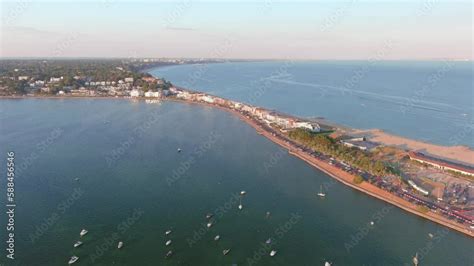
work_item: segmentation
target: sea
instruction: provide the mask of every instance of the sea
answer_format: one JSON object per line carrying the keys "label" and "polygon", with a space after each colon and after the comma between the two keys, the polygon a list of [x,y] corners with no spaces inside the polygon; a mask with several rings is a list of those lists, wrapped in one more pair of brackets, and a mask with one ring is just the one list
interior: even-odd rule
{"label": "sea", "polygon": [[[251,127],[228,112],[208,107],[168,101],[156,103],[126,99],[0,99],[0,160],[1,166],[0,265],[66,265],[72,255],[80,257],[76,265],[323,265],[327,261],[335,265],[411,265],[413,256],[417,253],[421,265],[474,265],[473,239],[411,214],[345,186],[299,159],[260,135]],[[349,101],[350,97],[365,101],[367,108],[382,108],[371,96],[341,96],[338,91],[331,91],[317,99],[305,99],[304,94],[314,87],[282,85],[284,81],[307,83],[297,77],[294,70],[288,70],[294,77],[279,78],[282,83],[277,82],[256,101],[268,106],[285,106],[300,115],[329,117],[335,121],[349,124],[351,119],[338,121],[334,96],[345,100],[340,112],[355,115],[351,110],[365,110],[354,123],[372,123],[378,127],[396,122],[405,134],[417,136],[422,125],[428,126],[427,117],[419,118],[419,127],[411,129],[392,117],[375,122],[377,115]],[[213,76],[223,85],[226,78],[213,74],[221,68],[237,70],[226,74],[228,87],[210,86],[208,90],[224,96],[243,95],[250,90],[235,83],[247,64],[210,64],[208,74],[203,74],[195,88],[203,90],[206,77]],[[13,158],[15,166],[8,171],[14,172],[14,221],[7,221],[7,178],[7,158]],[[454,117],[456,113],[472,112],[466,105],[447,106],[437,103],[438,115]],[[7,223],[13,223],[14,231],[13,243],[14,260],[7,258],[7,227]],[[446,126],[436,123],[430,136],[436,140]],[[407,112],[408,118],[419,112],[433,112],[416,107]],[[396,113],[397,108],[386,102],[387,113]],[[169,68],[158,70],[174,74],[178,69]],[[316,196],[322,186],[326,198]],[[83,245],[74,249],[73,244],[80,239]],[[423,100],[432,104],[438,101],[430,97]],[[78,235],[83,228],[89,231],[84,237]],[[174,254],[168,259],[164,256],[171,249]],[[256,77],[251,70],[244,70],[249,76]],[[119,241],[125,243],[121,249],[116,248]],[[273,249],[278,253],[273,257],[268,255]],[[458,99],[467,105],[466,96]],[[232,92],[233,88],[241,88],[242,92]],[[330,101],[320,108],[324,98]],[[182,66],[191,70],[199,66]],[[213,214],[211,220],[206,219],[206,214]],[[231,249],[227,255],[222,255],[225,249]],[[298,98],[302,101],[291,108]],[[458,97],[453,93],[445,93],[451,97]],[[459,115],[458,123],[466,119]]]}
{"label": "sea", "polygon": [[365,61],[275,61],[253,62],[231,62],[211,64],[179,65],[153,69],[149,72],[158,77],[163,77],[175,84],[184,87],[306,118],[324,118],[333,123],[354,128],[363,129],[378,128],[392,134],[436,144],[451,146],[462,145],[474,148],[474,108],[473,81],[474,73],[472,61],[386,61],[369,60]]}

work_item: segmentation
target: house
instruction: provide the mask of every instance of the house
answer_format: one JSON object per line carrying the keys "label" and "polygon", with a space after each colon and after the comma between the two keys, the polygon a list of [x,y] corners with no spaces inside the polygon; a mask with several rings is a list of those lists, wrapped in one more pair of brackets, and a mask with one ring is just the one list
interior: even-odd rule
{"label": "house", "polygon": [[208,103],[214,103],[215,101],[213,97],[206,95],[202,96],[198,99],[200,100]]}
{"label": "house", "polygon": [[133,77],[128,77],[123,80],[128,83],[133,83],[134,80]]}
{"label": "house", "polygon": [[51,83],[55,83],[59,82],[63,79],[62,75],[61,77],[51,77],[50,80]]}
{"label": "house", "polygon": [[320,128],[319,124],[315,123],[312,123],[303,121],[299,121],[299,122],[294,123],[294,127],[298,128],[302,128],[307,129],[313,132],[320,132]]}
{"label": "house", "polygon": [[27,80],[30,78],[27,76],[18,76],[18,80]]}
{"label": "house", "polygon": [[56,94],[59,95],[63,95],[66,93],[62,90],[61,90]]}
{"label": "house", "polygon": [[145,92],[144,96],[149,98],[150,97],[157,97],[155,98],[161,97],[161,92],[157,91],[157,92],[148,91],[146,92]]}
{"label": "house", "polygon": [[143,91],[135,89],[134,89],[130,91],[130,96],[133,97],[139,97],[143,96]]}

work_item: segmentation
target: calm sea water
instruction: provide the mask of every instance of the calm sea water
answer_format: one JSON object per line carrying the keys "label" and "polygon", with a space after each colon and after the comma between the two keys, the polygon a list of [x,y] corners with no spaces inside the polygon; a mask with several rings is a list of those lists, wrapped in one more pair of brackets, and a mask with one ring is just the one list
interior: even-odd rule
{"label": "calm sea water", "polygon": [[199,65],[183,65],[155,69],[150,72],[158,77],[164,77],[178,85],[249,103],[274,109],[303,117],[324,117],[331,121],[352,127],[365,129],[370,128],[380,128],[398,135],[444,145],[467,145],[474,148],[473,119],[474,112],[473,79],[473,62],[375,62],[371,63],[361,61],[286,62],[254,62]]}
{"label": "calm sea water", "polygon": [[[125,100],[81,99],[54,100],[42,99],[0,100],[0,161],[6,165],[6,151],[15,150],[16,169],[16,258],[14,262],[5,259],[5,214],[0,219],[2,239],[0,265],[66,265],[69,257],[75,255],[80,257],[79,265],[249,265],[249,259],[254,258],[255,265],[322,265],[326,259],[337,265],[404,265],[418,250],[422,265],[473,265],[473,240],[465,236],[399,210],[338,183],[326,175],[287,153],[279,147],[256,133],[254,129],[228,113],[206,107],[167,102],[160,105]],[[173,230],[170,237],[175,255],[171,260],[164,260],[166,238],[164,233],[169,227]],[[269,249],[262,248],[262,243],[271,236],[273,240],[272,247],[279,252],[274,258],[268,257]],[[82,228],[89,229],[80,248],[72,248]],[[207,230],[205,216],[209,212],[215,212],[215,225]],[[0,203],[4,214],[5,194],[5,178],[1,178]],[[236,193],[247,190],[242,202],[244,209],[239,211]],[[316,196],[321,184],[326,186],[327,197],[322,200]],[[120,239],[126,243],[121,251],[115,247]],[[222,256],[222,249],[232,248],[227,256]],[[217,233],[222,237],[217,243],[213,239]],[[430,232],[436,235],[434,239],[427,237]],[[371,220],[376,222],[374,226],[369,225]],[[266,212],[272,213],[267,219]]]}

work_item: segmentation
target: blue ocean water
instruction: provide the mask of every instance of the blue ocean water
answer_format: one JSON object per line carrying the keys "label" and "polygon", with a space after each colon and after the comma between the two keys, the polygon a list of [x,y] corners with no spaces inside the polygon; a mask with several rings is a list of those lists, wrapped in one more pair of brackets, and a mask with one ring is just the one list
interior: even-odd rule
{"label": "blue ocean water", "polygon": [[432,61],[428,62],[400,61],[307,61],[303,62],[283,61],[270,62],[247,62],[173,66],[153,69],[150,73],[167,79],[177,85],[248,103],[273,109],[302,117],[323,117],[335,123],[362,129],[379,128],[396,135],[443,145],[466,145],[474,148],[473,121],[474,110],[473,85],[473,62]]}
{"label": "blue ocean water", "polygon": [[[326,260],[336,265],[411,265],[412,256],[418,251],[421,265],[474,265],[472,239],[347,187],[306,163],[257,133],[253,128],[231,114],[215,108],[166,101],[160,105],[122,99],[3,99],[0,104],[0,162],[5,165],[8,151],[15,151],[16,174],[15,261],[5,258],[5,231],[7,220],[1,214],[0,225],[2,239],[0,265],[45,266],[65,265],[72,254],[80,257],[76,265],[298,265],[323,265]],[[1,195],[0,205],[5,206],[6,178],[0,178]],[[205,215],[210,212],[215,214],[213,227],[207,228]],[[240,190],[248,191],[242,200],[243,210],[238,209]],[[327,196],[323,200],[317,196],[320,186],[324,186]],[[165,259],[164,255],[171,249],[176,253],[171,259]],[[73,244],[80,238],[85,244],[75,249]],[[84,227],[90,232],[81,239],[79,233]],[[268,256],[271,249],[279,251],[275,257]],[[122,249],[117,249],[118,240],[125,243]],[[221,251],[231,248],[231,252],[225,257]],[[163,233],[170,228],[174,231],[168,237]],[[268,238],[272,238],[271,246],[263,245]],[[213,241],[216,234],[221,236],[220,241]],[[169,246],[164,245],[169,238],[173,243]]]}

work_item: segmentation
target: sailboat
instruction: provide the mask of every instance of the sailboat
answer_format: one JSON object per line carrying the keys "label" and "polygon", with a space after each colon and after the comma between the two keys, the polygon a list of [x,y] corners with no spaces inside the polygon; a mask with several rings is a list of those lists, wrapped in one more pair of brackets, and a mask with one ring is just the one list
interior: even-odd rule
{"label": "sailboat", "polygon": [[320,187],[320,191],[317,195],[321,197],[325,197],[326,195],[327,194],[323,193],[323,190],[321,185]]}
{"label": "sailboat", "polygon": [[413,256],[413,264],[416,266],[417,266],[419,262],[418,259],[418,254],[417,252],[414,258]]}

